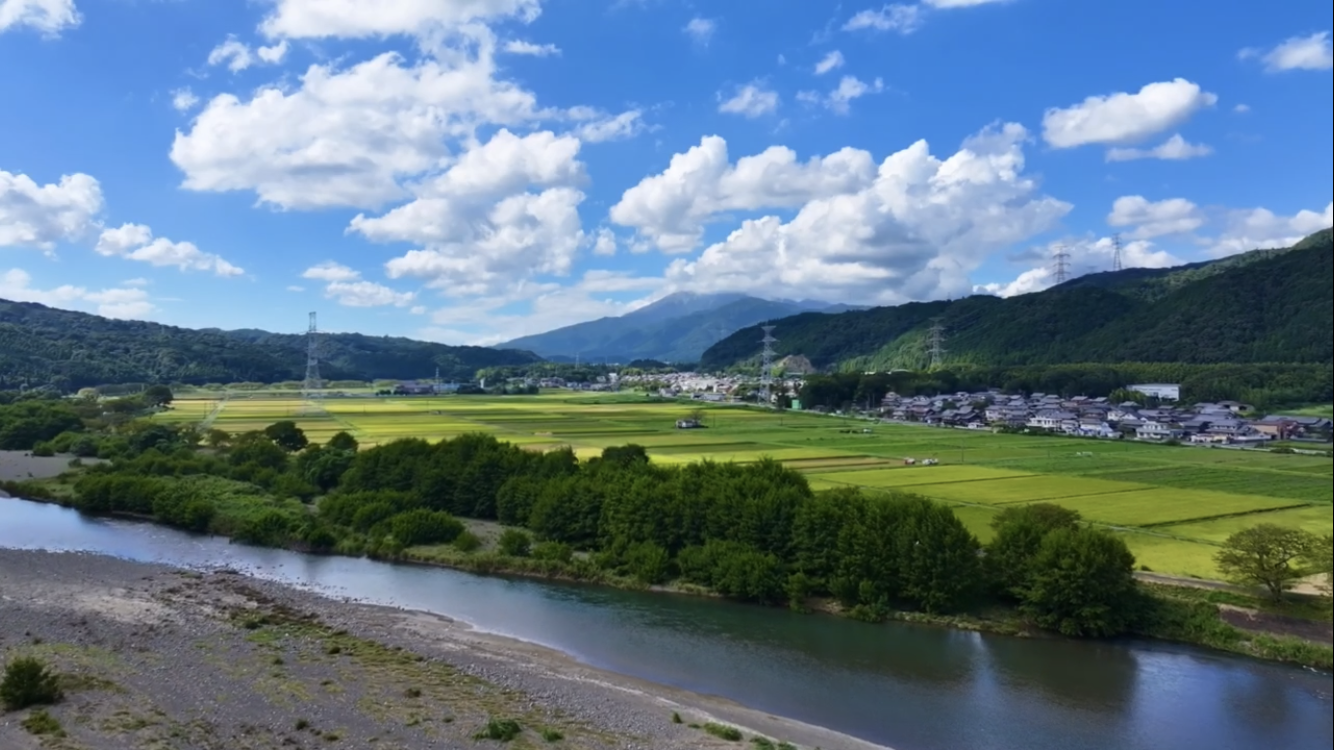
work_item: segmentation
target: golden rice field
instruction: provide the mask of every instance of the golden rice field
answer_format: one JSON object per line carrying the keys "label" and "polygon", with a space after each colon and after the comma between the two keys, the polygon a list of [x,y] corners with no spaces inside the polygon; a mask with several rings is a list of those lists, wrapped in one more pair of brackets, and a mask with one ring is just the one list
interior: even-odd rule
{"label": "golden rice field", "polygon": [[[324,414],[309,415],[299,400],[233,396],[222,403],[211,426],[231,432],[258,430],[279,419],[293,419],[317,443],[344,429],[368,446],[410,436],[436,440],[479,431],[534,450],[569,446],[582,457],[597,455],[605,447],[633,442],[645,446],[655,461],[674,464],[705,460],[749,462],[768,456],[806,474],[814,489],[855,487],[913,492],[947,502],[982,540],[990,536],[989,522],[1001,508],[1032,502],[1051,502],[1078,510],[1086,519],[1120,532],[1143,566],[1160,573],[1216,579],[1212,558],[1220,542],[1236,531],[1265,521],[1330,534],[1334,461],[1324,457],[1048,437],[1017,436],[906,425],[877,425],[817,415],[647,400],[639,396],[563,393],[524,397],[350,398],[327,400]],[[219,400],[179,400],[161,419],[198,424],[219,408]],[[676,430],[674,422],[698,408],[703,411],[705,430]],[[935,458],[938,466],[905,465],[906,458]]]}

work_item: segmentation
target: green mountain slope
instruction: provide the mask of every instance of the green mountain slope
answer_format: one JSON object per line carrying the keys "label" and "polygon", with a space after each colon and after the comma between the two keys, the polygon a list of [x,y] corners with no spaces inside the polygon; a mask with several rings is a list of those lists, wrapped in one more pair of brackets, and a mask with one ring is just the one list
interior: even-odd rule
{"label": "green mountain slope", "polygon": [[621,362],[643,359],[676,362],[694,362],[711,345],[724,336],[741,328],[811,310],[845,310],[847,306],[833,306],[819,302],[772,301],[738,294],[717,294],[707,295],[677,293],[623,316],[604,318],[510,341],[500,346],[527,350],[551,358],[572,358],[577,355],[588,361],[606,359]]}
{"label": "green mountain slope", "polygon": [[[929,364],[929,331],[937,324],[945,333],[945,364],[989,366],[1083,362],[1120,362],[1245,363],[1268,362],[1328,363],[1334,355],[1334,246],[1328,229],[1290,248],[1256,251],[1215,261],[1167,269],[1138,269],[1090,275],[1038,293],[1003,299],[985,296],[826,315],[800,315],[776,321],[779,355],[804,355],[822,369],[857,370],[921,369]],[[714,370],[753,363],[759,352],[761,332],[753,326],[739,331],[705,351],[700,365]]]}
{"label": "green mountain slope", "polygon": [[[66,389],[127,382],[272,382],[304,378],[307,345],[304,336],[250,330],[226,332],[215,329],[195,330],[137,321],[121,321],[33,304],[0,300],[0,389],[50,384]],[[437,366],[445,378],[471,378],[478,368],[524,364],[541,359],[529,352],[478,347],[454,347],[400,338],[362,336],[358,334],[325,334],[321,340],[322,375],[328,379],[424,378],[434,375]]]}

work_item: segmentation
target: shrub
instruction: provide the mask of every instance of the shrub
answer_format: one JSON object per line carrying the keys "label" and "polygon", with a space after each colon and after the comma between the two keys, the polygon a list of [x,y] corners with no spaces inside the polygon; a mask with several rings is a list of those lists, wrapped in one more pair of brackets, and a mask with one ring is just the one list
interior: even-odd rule
{"label": "shrub", "polygon": [[44,709],[37,709],[21,722],[21,726],[31,734],[41,736],[64,737],[66,733],[58,720]]}
{"label": "shrub", "polygon": [[38,457],[51,457],[55,455],[55,451],[52,445],[47,442],[41,442],[34,445],[32,449],[33,456]]}
{"label": "shrub", "polygon": [[563,734],[557,730],[548,728],[540,730],[540,735],[546,742],[553,743],[564,739]]}
{"label": "shrub", "polygon": [[705,723],[702,728],[705,732],[724,741],[737,742],[743,740],[743,735],[741,731],[734,727],[712,723]]}
{"label": "shrub", "polygon": [[522,729],[519,723],[512,719],[491,719],[486,726],[473,737],[478,740],[492,740],[507,742],[514,740],[521,734]]}
{"label": "shrub", "polygon": [[0,683],[0,700],[8,710],[20,710],[31,706],[55,704],[63,697],[56,676],[39,660],[28,657],[20,657],[15,659],[6,665],[4,676]]}
{"label": "shrub", "polygon": [[528,557],[532,548],[531,538],[526,532],[516,529],[508,529],[499,536],[498,545],[500,552],[505,555],[515,557]]}
{"label": "shrub", "polygon": [[470,553],[479,549],[482,545],[482,541],[477,535],[470,531],[465,530],[457,536],[453,542],[453,546],[462,553]]}
{"label": "shrub", "polygon": [[573,558],[573,550],[568,544],[547,541],[539,543],[533,546],[530,554],[534,559],[555,561],[562,563],[569,563]]}

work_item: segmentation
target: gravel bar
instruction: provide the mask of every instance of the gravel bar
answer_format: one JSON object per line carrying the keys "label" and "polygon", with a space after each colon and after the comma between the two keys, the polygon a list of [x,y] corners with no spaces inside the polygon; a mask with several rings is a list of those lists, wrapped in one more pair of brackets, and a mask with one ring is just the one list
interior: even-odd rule
{"label": "gravel bar", "polygon": [[[31,711],[0,714],[0,748],[7,750],[279,750],[319,747],[395,750],[474,748],[578,748],[590,750],[701,750],[765,746],[750,741],[757,736],[803,749],[874,750],[880,747],[816,727],[746,709],[734,703],[591,668],[551,649],[479,632],[442,616],[336,599],[224,570],[203,573],[91,554],[0,550],[0,660],[34,654],[60,674],[66,698],[47,711],[59,721],[64,736],[32,734],[21,725]],[[522,733],[507,743],[477,737],[492,721],[509,719],[518,723]],[[726,741],[703,731],[706,723],[736,727],[745,741]]]}

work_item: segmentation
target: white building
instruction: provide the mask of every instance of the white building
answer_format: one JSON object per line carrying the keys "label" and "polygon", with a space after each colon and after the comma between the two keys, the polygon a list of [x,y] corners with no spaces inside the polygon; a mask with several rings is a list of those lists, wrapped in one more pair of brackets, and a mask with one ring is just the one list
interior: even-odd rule
{"label": "white building", "polygon": [[1140,393],[1149,397],[1167,401],[1178,401],[1180,398],[1180,384],[1136,384],[1128,386],[1128,390]]}

